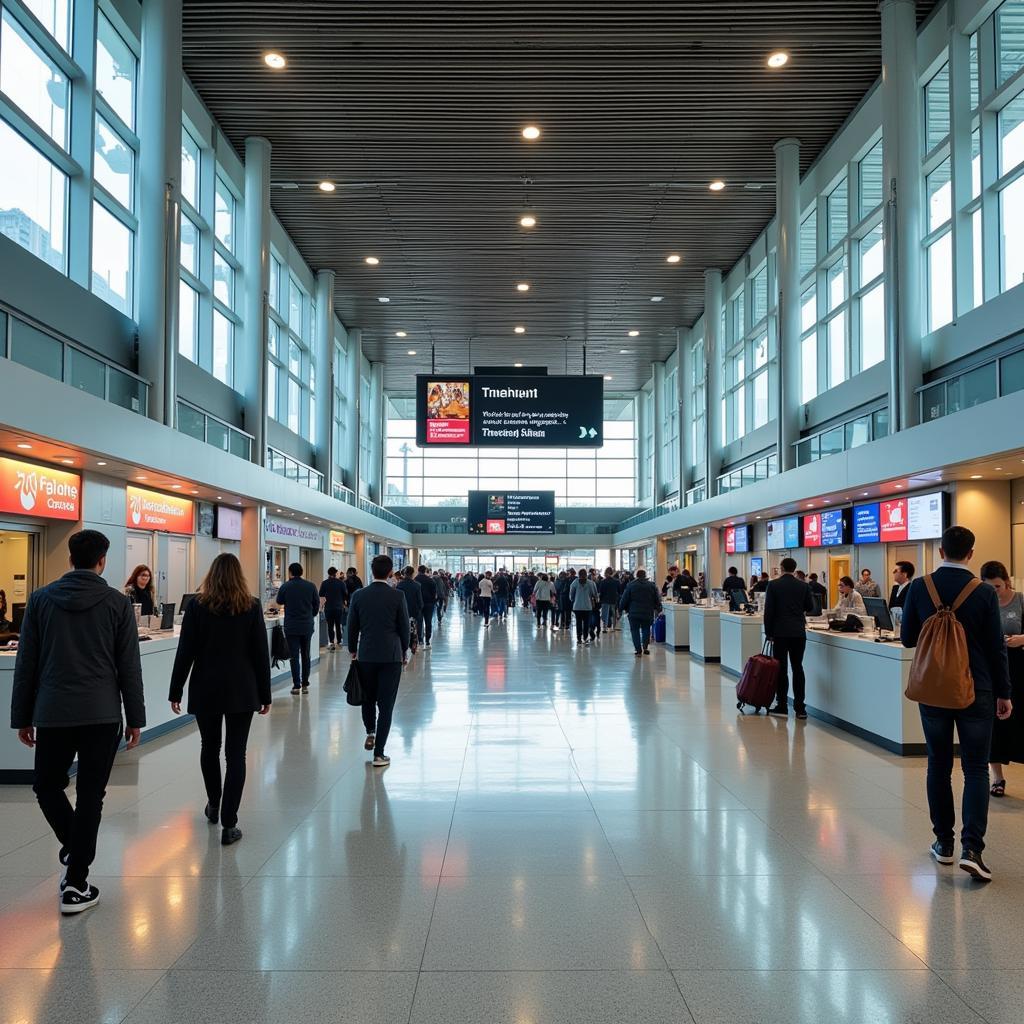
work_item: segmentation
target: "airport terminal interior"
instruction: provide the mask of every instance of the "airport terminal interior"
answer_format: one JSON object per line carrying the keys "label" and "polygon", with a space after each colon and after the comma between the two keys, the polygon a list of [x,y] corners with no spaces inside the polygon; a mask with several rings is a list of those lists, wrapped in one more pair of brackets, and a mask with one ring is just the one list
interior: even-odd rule
{"label": "airport terminal interior", "polygon": [[[237,0],[0,0],[0,697],[12,720],[0,733],[0,1024],[288,1024],[308,1020],[392,1024],[776,1024],[1018,1024],[1024,1017],[1024,766],[1024,562],[1024,0],[758,0],[630,4]],[[1013,710],[970,763],[991,762],[983,865],[945,856],[929,807],[927,702],[905,696],[919,665],[906,627],[929,574],[949,572],[951,527],[970,529],[979,600],[1000,604]],[[251,721],[237,826],[204,786],[194,692],[226,703],[253,665],[272,698]],[[130,660],[94,668],[110,624],[68,633],[77,617],[55,598],[83,530],[106,536],[103,595]],[[792,583],[802,578],[805,694],[743,701],[755,673],[778,670],[764,612]],[[98,783],[84,739],[53,778],[53,737],[119,728],[82,694],[122,690],[126,729],[106,783],[94,858],[82,840]],[[197,631],[222,625],[216,580],[233,566],[253,627],[241,656],[206,639],[176,713],[174,688]],[[63,847],[40,808],[63,789],[80,806],[73,841]],[[391,670],[399,681],[389,737],[384,707]],[[294,601],[313,582],[303,642]],[[958,829],[964,775],[952,771]]]}

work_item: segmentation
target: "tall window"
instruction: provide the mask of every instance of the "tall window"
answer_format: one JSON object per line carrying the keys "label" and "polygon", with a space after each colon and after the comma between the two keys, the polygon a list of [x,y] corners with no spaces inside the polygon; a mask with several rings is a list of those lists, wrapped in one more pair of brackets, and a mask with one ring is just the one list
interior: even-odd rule
{"label": "tall window", "polygon": [[706,421],[705,414],[706,404],[705,360],[704,340],[701,336],[694,343],[691,350],[691,366],[689,396],[691,440],[690,463],[694,469],[705,463]]}
{"label": "tall window", "polygon": [[[664,434],[660,448],[662,463],[661,479],[667,484],[678,479],[679,473],[679,449],[680,439],[678,379],[680,370],[677,365],[664,374],[661,403],[664,416]],[[663,496],[656,496],[658,501]]]}
{"label": "tall window", "polygon": [[924,86],[924,163],[926,208],[924,220],[924,238],[927,287],[927,328],[934,331],[953,320],[954,307],[951,158],[949,153],[950,135],[950,70],[947,62]]}
{"label": "tall window", "polygon": [[315,415],[315,406],[310,407],[312,365],[313,306],[308,296],[283,263],[272,254],[270,270],[268,336],[268,365],[267,369],[268,415],[289,428],[292,432],[311,439],[310,414]]}
{"label": "tall window", "polygon": [[332,422],[334,462],[350,472],[354,467],[344,466],[346,449],[346,437],[348,410],[348,399],[345,389],[345,383],[347,379],[347,354],[339,339],[335,338],[333,352],[334,363],[333,368]]}

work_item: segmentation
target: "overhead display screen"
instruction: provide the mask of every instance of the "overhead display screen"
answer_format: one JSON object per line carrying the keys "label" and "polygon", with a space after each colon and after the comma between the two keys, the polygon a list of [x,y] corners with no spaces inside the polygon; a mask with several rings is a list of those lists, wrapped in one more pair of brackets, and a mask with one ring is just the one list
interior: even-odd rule
{"label": "overhead display screen", "polygon": [[554,491],[523,492],[501,492],[469,491],[468,496],[468,533],[473,534],[498,535],[553,534],[555,525]]}
{"label": "overhead display screen", "polygon": [[850,540],[849,521],[846,509],[838,509],[821,512],[821,546],[826,547],[848,544]]}
{"label": "overhead display screen", "polygon": [[930,494],[910,496],[907,500],[908,541],[940,539],[945,528],[947,495],[943,492],[935,492]]}
{"label": "overhead display screen", "polygon": [[880,502],[880,541],[885,542],[902,542],[908,540],[907,517],[907,499],[900,498]]}
{"label": "overhead display screen", "polygon": [[725,528],[725,554],[747,553],[750,549],[750,527],[746,525]]}
{"label": "overhead display screen", "polygon": [[792,549],[800,546],[800,521],[799,517],[794,516],[770,521],[767,525],[767,546],[768,550]]}
{"label": "overhead display screen", "polygon": [[417,376],[417,446],[422,447],[512,447],[597,448],[603,446],[603,415],[604,381],[602,376],[509,376],[432,374]]}
{"label": "overhead display screen", "polygon": [[865,505],[855,506],[853,510],[853,540],[855,544],[876,543],[881,540],[880,507],[878,502]]}

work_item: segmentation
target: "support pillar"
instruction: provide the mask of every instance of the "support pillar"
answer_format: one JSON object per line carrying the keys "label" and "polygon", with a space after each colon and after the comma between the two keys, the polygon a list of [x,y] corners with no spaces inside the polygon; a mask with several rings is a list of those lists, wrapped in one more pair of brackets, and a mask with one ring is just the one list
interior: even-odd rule
{"label": "support pillar", "polygon": [[776,220],[778,235],[776,272],[777,288],[777,397],[778,457],[780,473],[796,467],[796,443],[799,438],[801,394],[800,326],[799,185],[800,142],[789,137],[779,141],[774,148],[776,159]]}
{"label": "support pillar", "polygon": [[886,311],[889,370],[889,407],[890,431],[906,429],[919,421],[915,390],[922,378],[923,288],[921,246],[922,220],[919,178],[919,124],[921,100],[918,84],[916,14],[914,0],[883,0],[881,6],[882,62],[883,175],[885,207],[884,248],[886,279]]}
{"label": "support pillar", "polygon": [[316,279],[316,321],[315,328],[316,390],[316,467],[324,476],[326,494],[333,495],[333,424],[334,358],[334,297],[335,273],[330,270],[319,270]]}
{"label": "support pillar", "polygon": [[373,362],[371,368],[370,452],[371,465],[365,468],[368,481],[368,492],[371,500],[383,505],[383,457],[384,415],[384,364],[380,362]]}
{"label": "support pillar", "polygon": [[709,499],[717,494],[717,479],[721,471],[724,441],[723,434],[722,397],[724,393],[723,380],[721,324],[723,306],[722,275],[719,269],[705,270],[705,303],[704,310],[706,377],[706,442],[707,448],[705,462],[706,470],[705,493]]}
{"label": "support pillar", "polygon": [[652,369],[653,441],[652,480],[652,507],[656,507],[663,499],[664,478],[661,454],[665,425],[664,392],[665,368],[664,363],[653,362]]}
{"label": "support pillar", "polygon": [[139,372],[152,383],[149,398],[149,417],[168,426],[175,426],[176,400],[176,367],[178,352],[178,326],[182,77],[182,0],[168,0],[142,6],[139,105],[139,120],[142,143],[139,160],[139,260]]}
{"label": "support pillar", "polygon": [[354,493],[358,502],[360,488],[359,441],[360,420],[359,409],[361,388],[360,384],[362,355],[361,342],[361,330],[353,329],[348,332],[347,380],[345,389],[347,398],[346,445],[346,456],[344,466],[347,473],[346,484]]}
{"label": "support pillar", "polygon": [[690,469],[694,460],[691,449],[692,437],[690,428],[692,396],[688,396],[688,385],[692,372],[692,331],[687,328],[680,328],[677,332],[677,380],[676,399],[678,411],[679,433],[678,497],[679,507],[684,507],[686,491],[692,486]]}

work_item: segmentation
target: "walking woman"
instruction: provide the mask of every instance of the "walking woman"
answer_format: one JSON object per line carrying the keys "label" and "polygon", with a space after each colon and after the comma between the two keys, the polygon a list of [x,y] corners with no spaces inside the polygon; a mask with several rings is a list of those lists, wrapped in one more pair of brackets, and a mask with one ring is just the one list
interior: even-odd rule
{"label": "walking woman", "polygon": [[125,585],[124,591],[130,598],[132,603],[141,605],[140,615],[149,616],[155,614],[156,608],[156,594],[151,570],[147,565],[141,564],[136,566]]}
{"label": "walking woman", "polygon": [[586,568],[580,568],[577,579],[570,586],[570,597],[576,621],[577,645],[590,645],[591,625],[591,618],[595,604],[598,602],[598,593],[596,585],[588,577]]}
{"label": "walking woman", "polygon": [[[184,685],[189,679],[188,713],[195,715],[201,737],[200,763],[208,798],[204,813],[210,823],[222,825],[222,845],[231,845],[243,836],[237,827],[238,811],[246,775],[246,747],[253,714],[267,715],[271,706],[270,664],[265,622],[259,600],[250,594],[237,556],[221,553],[214,560],[193,601],[186,607],[171,679],[169,698],[173,712],[180,715]],[[226,770],[222,783],[220,754],[223,732]]]}
{"label": "walking woman", "polygon": [[1024,763],[1024,595],[1014,591],[1005,565],[997,561],[988,561],[981,566],[980,578],[996,590],[1001,613],[1011,680],[1013,711],[1008,719],[995,719],[991,742],[990,758],[991,796],[1005,797],[1006,783],[1003,767],[1011,762]]}

